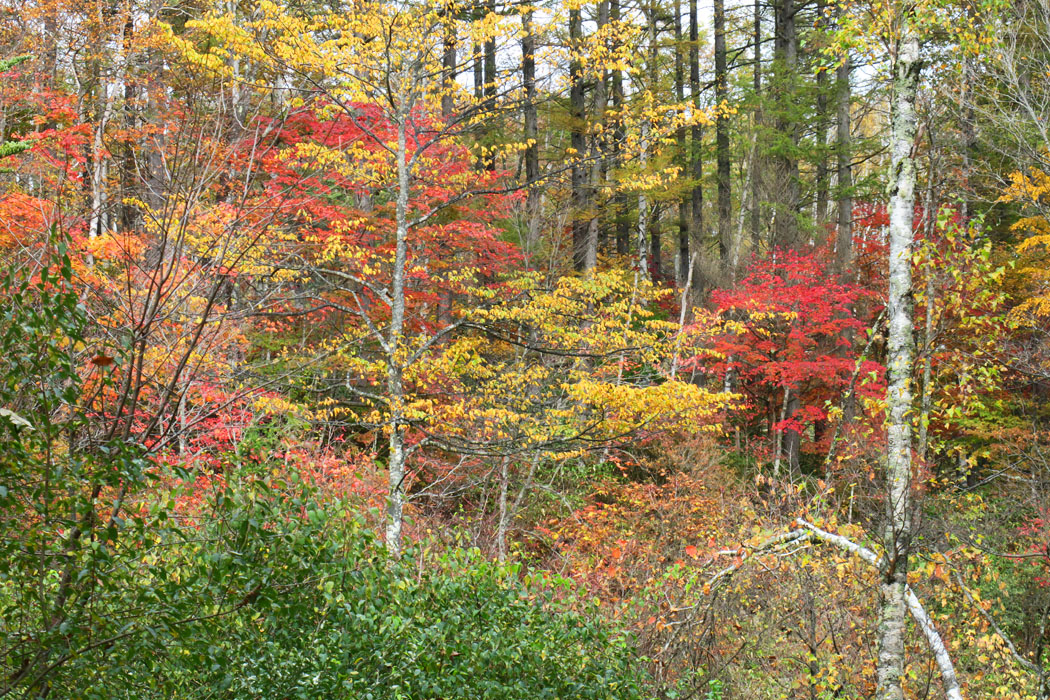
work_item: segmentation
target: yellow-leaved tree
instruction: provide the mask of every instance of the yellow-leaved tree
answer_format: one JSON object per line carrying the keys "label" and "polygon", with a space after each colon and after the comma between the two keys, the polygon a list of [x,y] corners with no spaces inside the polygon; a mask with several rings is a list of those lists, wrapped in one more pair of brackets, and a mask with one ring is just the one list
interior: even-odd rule
{"label": "yellow-leaved tree", "polygon": [[1025,209],[1025,215],[1012,225],[1011,229],[1024,237],[1017,246],[1016,250],[1021,259],[1020,272],[1022,273],[1025,297],[1015,309],[1014,314],[1028,314],[1043,319],[1050,318],[1050,221],[1048,217],[1050,205],[1050,175],[1038,168],[1032,168],[1027,173],[1019,171],[1010,174],[1010,183],[998,201],[1017,203]]}

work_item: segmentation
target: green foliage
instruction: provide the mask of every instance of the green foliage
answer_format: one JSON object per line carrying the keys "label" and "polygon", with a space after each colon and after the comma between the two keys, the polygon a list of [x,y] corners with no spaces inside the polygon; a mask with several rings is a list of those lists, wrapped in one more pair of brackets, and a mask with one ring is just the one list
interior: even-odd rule
{"label": "green foliage", "polygon": [[[609,632],[601,623],[573,613],[554,601],[552,587],[519,581],[517,568],[488,563],[475,552],[459,550],[440,558],[434,566],[421,570],[411,556],[392,561],[371,533],[348,517],[329,520],[324,537],[300,536],[288,545],[298,558],[289,562],[301,582],[259,599],[246,611],[142,669],[146,677],[178,679],[166,692],[182,697],[213,697],[218,687],[226,698],[523,698],[639,698],[641,677],[624,637]],[[308,511],[308,521],[318,524],[325,521],[332,509]]]}
{"label": "green foliage", "polygon": [[[139,698],[637,698],[642,677],[626,638],[556,602],[557,589],[481,558],[476,552],[453,551],[425,567],[411,557],[391,560],[372,534],[339,503],[321,503],[295,473],[284,477],[274,463],[229,458],[226,474],[209,476],[170,470],[151,460],[145,447],[109,437],[89,401],[95,391],[114,390],[84,358],[85,312],[74,289],[66,241],[55,239],[42,266],[8,273],[1,282],[3,324],[0,338],[0,618],[0,695],[97,699]],[[264,432],[252,431],[244,447],[259,457],[271,443]]]}

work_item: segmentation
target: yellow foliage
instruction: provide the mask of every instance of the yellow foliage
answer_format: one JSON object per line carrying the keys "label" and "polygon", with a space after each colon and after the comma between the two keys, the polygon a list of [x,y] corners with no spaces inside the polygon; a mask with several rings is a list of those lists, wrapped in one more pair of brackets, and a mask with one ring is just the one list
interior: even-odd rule
{"label": "yellow foliage", "polygon": [[1024,277],[1027,296],[1015,310],[1014,314],[1028,314],[1038,318],[1050,318],[1050,222],[1047,217],[1047,208],[1050,204],[1050,174],[1034,168],[1027,173],[1015,172],[1010,175],[1010,183],[1000,198],[999,202],[1012,202],[1022,204],[1030,213],[1014,223],[1011,229],[1025,236],[1016,249],[1021,259],[1020,271]]}

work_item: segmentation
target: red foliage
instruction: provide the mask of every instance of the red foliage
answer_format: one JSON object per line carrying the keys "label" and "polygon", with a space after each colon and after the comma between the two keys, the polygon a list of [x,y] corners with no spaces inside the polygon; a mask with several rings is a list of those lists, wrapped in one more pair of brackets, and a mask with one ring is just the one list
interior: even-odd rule
{"label": "red foliage", "polygon": [[[837,280],[829,271],[819,252],[805,254],[795,251],[776,250],[767,259],[754,262],[745,278],[732,289],[714,291],[711,302],[726,321],[726,332],[719,337],[714,348],[724,358],[707,368],[724,381],[728,376],[736,391],[743,393],[748,403],[743,419],[757,429],[764,421],[770,433],[784,430],[802,433],[806,427],[827,419],[826,401],[838,399],[849,384],[857,361],[853,340],[867,325],[859,315],[868,295],[856,284]],[[860,377],[874,373],[878,381],[857,385],[860,392],[879,392],[882,366],[866,360],[861,365]],[[798,405],[783,421],[779,420],[785,389],[799,399]]]}

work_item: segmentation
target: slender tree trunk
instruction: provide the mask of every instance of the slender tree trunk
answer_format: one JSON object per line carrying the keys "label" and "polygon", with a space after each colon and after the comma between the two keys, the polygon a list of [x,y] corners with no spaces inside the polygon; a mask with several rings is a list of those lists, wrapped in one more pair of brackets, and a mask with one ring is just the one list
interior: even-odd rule
{"label": "slender tree trunk", "polygon": [[660,278],[662,274],[662,235],[660,218],[661,216],[661,206],[658,202],[653,205],[653,212],[649,220],[649,230],[652,277],[655,280]]}
{"label": "slender tree trunk", "polygon": [[[443,119],[450,119],[454,109],[454,96],[453,92],[455,87],[457,60],[457,39],[455,29],[455,23],[450,15],[447,20],[443,42],[443,54],[442,61],[444,73],[444,91],[441,98],[441,111]],[[452,9],[450,3],[446,11],[451,15]]]}
{"label": "slender tree trunk", "polygon": [[[650,278],[648,250],[649,246],[648,242],[650,206],[647,194],[643,191],[638,194],[637,250],[638,261],[637,265],[639,273],[645,280]],[[639,164],[643,171],[648,165],[649,156],[648,149],[649,128],[648,123],[643,121],[640,147]]]}
{"label": "slender tree trunk", "polygon": [[848,54],[836,70],[837,96],[836,150],[837,166],[837,208],[836,264],[840,274],[846,273],[852,262],[853,235],[852,228],[852,164],[850,61]]}
{"label": "slender tree trunk", "polygon": [[753,117],[756,142],[752,147],[751,170],[751,212],[750,223],[753,254],[757,256],[760,251],[762,236],[761,213],[761,178],[760,155],[758,151],[758,140],[762,125],[762,119],[760,111],[762,84],[762,54],[761,50],[762,36],[762,8],[760,0],[755,0],[753,7],[754,61],[753,70],[753,88],[756,105]]}
{"label": "slender tree trunk", "polygon": [[[690,272],[690,247],[689,224],[691,216],[691,197],[685,192],[678,203],[678,246],[676,272],[676,281],[679,287],[685,284]],[[685,102],[685,84],[682,9],[681,0],[674,0],[674,34],[675,44],[674,67],[675,92],[676,100],[682,106]],[[689,162],[686,128],[682,127],[676,132],[676,141],[682,169],[685,173]]]}
{"label": "slender tree trunk", "polygon": [[[623,72],[618,66],[611,71],[611,86],[613,109],[615,113],[614,122],[613,145],[613,160],[615,167],[621,166],[621,156],[622,144],[625,137],[623,111],[625,107],[623,80]],[[626,194],[618,191],[614,198],[615,230],[616,251],[618,255],[627,255],[629,251],[630,239],[628,220],[628,198]],[[620,0],[610,0],[610,21],[618,25],[621,19],[621,9]]]}
{"label": "slender tree trunk", "polygon": [[[622,152],[625,134],[624,129],[624,71],[614,66],[610,78],[612,89],[612,108],[615,115],[613,119],[612,148],[612,157],[613,167],[622,166]],[[617,191],[613,199],[613,210],[615,217],[616,255],[627,255],[631,245],[631,235],[627,220],[628,202],[627,193]],[[609,0],[609,20],[614,24],[618,25],[621,18],[619,11],[619,0]]]}
{"label": "slender tree trunk", "polygon": [[[932,398],[932,352],[936,287],[935,289],[935,273],[931,261],[927,258],[926,265],[925,303],[925,319],[923,341],[923,359],[920,410],[918,425],[918,439],[917,452],[921,462],[925,464],[928,454],[928,427]],[[924,237],[928,247],[935,227],[937,212],[934,161],[931,144],[924,211]]]}
{"label": "slender tree trunk", "polygon": [[410,176],[407,155],[406,120],[409,116],[402,111],[398,120],[398,140],[396,158],[398,185],[395,208],[396,239],[394,264],[391,287],[391,314],[387,342],[387,397],[390,403],[389,430],[388,496],[387,503],[386,546],[391,553],[398,554],[401,548],[405,500],[404,483],[406,476],[403,372],[402,353],[405,312],[405,270],[407,262],[408,206],[410,191]]}
{"label": "slender tree trunk", "polygon": [[[816,75],[817,94],[816,99],[816,125],[815,129],[816,153],[816,185],[814,215],[815,221],[821,232],[827,220],[829,195],[829,175],[827,159],[828,117],[828,80],[827,71],[822,69]],[[821,36],[826,36],[825,25],[826,0],[817,0],[818,27]]]}
{"label": "slender tree trunk", "polygon": [[799,163],[795,152],[799,142],[799,124],[794,112],[798,65],[798,41],[795,16],[796,8],[794,0],[776,0],[776,42],[778,65],[782,73],[778,82],[778,131],[789,135],[790,142],[787,148],[782,150],[778,158],[776,193],[777,206],[775,224],[776,243],[780,246],[793,247],[799,243],[798,218],[800,196]]}
{"label": "slender tree trunk", "polygon": [[498,561],[505,562],[507,558],[507,535],[509,528],[510,512],[508,508],[509,473],[509,458],[505,456],[500,461],[500,489],[498,503],[497,550]]}
{"label": "slender tree trunk", "polygon": [[[703,126],[696,124],[691,128],[690,143],[690,164],[689,173],[693,182],[691,194],[691,205],[690,238],[694,247],[700,250],[700,244],[703,239],[703,189],[702,185],[703,169],[702,161],[703,151]],[[697,0],[689,0],[689,73],[690,95],[694,111],[699,111],[701,107],[701,100],[699,50],[699,25]],[[693,274],[693,284],[699,288],[702,281],[700,274]]]}
{"label": "slender tree trunk", "polygon": [[910,17],[905,16],[900,46],[893,65],[894,79],[890,141],[892,163],[890,179],[888,342],[886,514],[883,542],[887,561],[881,586],[881,606],[877,671],[877,697],[881,700],[903,700],[901,681],[904,669],[907,578],[911,541],[911,419],[913,355],[914,351],[911,261],[913,234],[914,193],[916,174],[912,151],[917,129],[915,106],[920,65],[919,42]]}
{"label": "slender tree trunk", "polygon": [[[801,435],[798,430],[784,430],[784,453],[790,475],[795,475],[800,473],[800,461]],[[800,406],[800,402],[797,391],[792,393],[786,407],[785,418],[788,420],[793,419]]]}
{"label": "slender tree trunk", "polygon": [[[475,43],[473,46],[472,55],[473,59],[472,63],[474,104],[478,110],[483,109],[485,77],[484,58],[484,49],[482,44]],[[487,160],[484,155],[480,155],[474,165],[475,170],[484,170],[487,166]],[[478,135],[480,137],[484,134],[479,130]]]}
{"label": "slender tree trunk", "polygon": [[731,209],[731,169],[728,114],[726,113],[728,93],[727,58],[724,0],[714,0],[713,11],[714,33],[715,87],[715,97],[717,105],[716,126],[717,207],[718,211],[718,237],[720,261],[723,270],[729,271],[731,251],[733,251]]}
{"label": "slender tree trunk", "polygon": [[579,54],[582,40],[582,17],[580,8],[569,10],[569,35],[571,56],[569,65],[570,87],[570,144],[573,151],[570,157],[574,161],[571,168],[572,230],[572,254],[574,270],[581,271],[585,268],[586,262],[589,204],[586,191],[587,187],[586,174],[582,161],[586,148],[584,76]]}
{"label": "slender tree trunk", "polygon": [[524,157],[525,183],[528,187],[526,209],[528,231],[527,236],[527,252],[532,255],[539,241],[540,191],[535,184],[539,177],[538,117],[536,99],[535,55],[536,47],[536,38],[533,20],[533,11],[530,9],[522,15],[523,35],[521,42],[522,52],[522,76],[524,95],[523,107],[525,148]]}
{"label": "slender tree trunk", "polygon": [[[452,118],[455,107],[454,97],[457,63],[457,39],[455,22],[453,17],[454,9],[453,3],[449,2],[446,6],[447,15],[443,40],[443,50],[442,61],[444,85],[441,100],[441,114],[446,123]],[[437,306],[438,323],[444,325],[451,323],[453,301],[452,292],[444,288],[439,294]]]}
{"label": "slender tree trunk", "polygon": [[[496,48],[496,42],[494,37],[488,37],[484,43],[484,82],[485,110],[490,111],[494,108],[496,100],[498,79],[497,75]],[[489,14],[494,14],[496,10],[496,0],[487,0],[486,9]],[[495,169],[495,161],[491,158],[490,169]]]}
{"label": "slender tree trunk", "polygon": [[[595,204],[603,173],[605,144],[602,131],[592,135],[590,176],[588,185],[587,200],[590,209],[583,269],[588,272],[596,269],[600,234],[600,223],[601,219],[596,210]],[[595,123],[604,125],[607,104],[606,85],[606,77],[604,73],[595,83],[593,117]],[[597,30],[600,34],[609,22],[609,0],[603,0],[598,5]]]}
{"label": "slender tree trunk", "polygon": [[782,461],[783,453],[784,431],[782,427],[783,422],[787,419],[787,414],[791,396],[790,388],[785,385],[779,419],[779,421],[777,421],[774,413],[772,420],[776,421],[777,425],[774,429],[775,434],[774,445],[774,459],[773,476],[774,480],[778,478]]}

